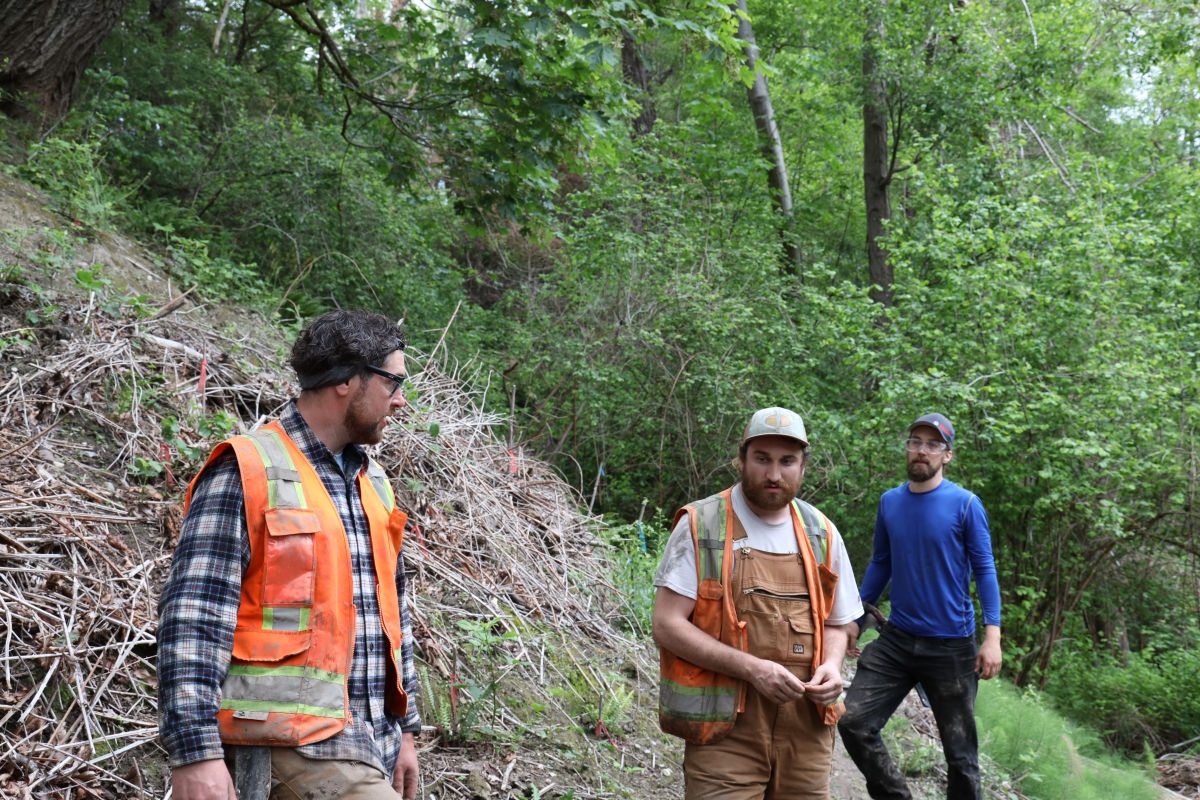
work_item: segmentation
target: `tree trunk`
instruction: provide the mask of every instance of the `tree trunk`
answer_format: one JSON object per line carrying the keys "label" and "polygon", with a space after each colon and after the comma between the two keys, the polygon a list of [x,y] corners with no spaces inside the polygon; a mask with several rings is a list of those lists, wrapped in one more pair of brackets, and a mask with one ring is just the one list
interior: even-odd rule
{"label": "tree trunk", "polygon": [[[159,27],[165,37],[170,37],[177,33],[181,20],[182,15],[181,0],[150,0],[148,19],[154,25]],[[228,1],[225,8],[228,9]]]}
{"label": "tree trunk", "polygon": [[0,112],[44,126],[60,120],[69,109],[80,78],[98,47],[126,10],[132,0],[0,0]]}
{"label": "tree trunk", "polygon": [[884,33],[882,10],[886,0],[872,0],[868,5],[868,17],[863,52],[864,96],[863,107],[864,139],[864,195],[867,218],[867,246],[871,299],[886,306],[892,306],[893,269],[888,260],[888,253],[882,241],[885,235],[885,222],[892,217],[888,189],[890,178],[888,132],[885,89],[882,78],[878,73],[875,49],[883,41]]}
{"label": "tree trunk", "polygon": [[622,44],[622,65],[625,82],[639,90],[640,113],[633,121],[635,135],[645,135],[651,132],[657,117],[656,110],[649,89],[649,73],[644,60],[638,50],[636,41],[627,33],[623,33]]}
{"label": "tree trunk", "polygon": [[739,24],[737,37],[745,43],[744,50],[746,65],[754,75],[754,82],[748,89],[748,97],[760,143],[762,156],[770,165],[767,178],[773,204],[784,218],[785,223],[782,233],[784,256],[784,268],[789,273],[798,274],[801,267],[801,252],[792,235],[793,204],[780,135],[768,89],[765,75],[758,68],[758,49],[747,11],[746,0],[737,0],[736,10],[739,14]]}

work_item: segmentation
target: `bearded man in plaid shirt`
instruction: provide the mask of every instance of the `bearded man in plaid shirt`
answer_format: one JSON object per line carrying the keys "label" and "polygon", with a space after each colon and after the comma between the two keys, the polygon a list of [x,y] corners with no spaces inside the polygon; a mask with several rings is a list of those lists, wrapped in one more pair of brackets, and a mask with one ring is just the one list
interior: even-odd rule
{"label": "bearded man in plaid shirt", "polygon": [[170,577],[159,604],[158,661],[161,739],[169,753],[175,800],[237,800],[225,758],[227,745],[270,746],[271,800],[388,800],[416,798],[418,769],[414,739],[421,729],[400,539],[405,521],[382,469],[361,448],[380,442],[385,424],[406,403],[400,389],[405,376],[403,330],[380,315],[337,310],[314,319],[299,336],[290,358],[302,390],[274,423],[220,445],[194,483]]}

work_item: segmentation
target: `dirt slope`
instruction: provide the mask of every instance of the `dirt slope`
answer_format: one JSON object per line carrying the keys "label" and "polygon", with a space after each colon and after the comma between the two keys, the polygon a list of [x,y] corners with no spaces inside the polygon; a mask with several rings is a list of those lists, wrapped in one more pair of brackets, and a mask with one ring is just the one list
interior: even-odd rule
{"label": "dirt slope", "polygon": [[[167,796],[170,781],[156,727],[154,662],[157,596],[167,575],[179,526],[181,490],[216,440],[267,420],[296,391],[282,362],[287,342],[267,314],[208,301],[199,291],[181,299],[179,272],[168,259],[112,232],[86,230],[49,210],[50,198],[0,172],[0,611],[3,669],[0,686],[0,794],[51,798]],[[679,747],[655,730],[655,655],[618,626],[621,597],[605,583],[604,551],[570,487],[507,438],[507,421],[486,412],[465,377],[414,353],[422,372],[414,382],[411,412],[377,450],[412,521],[405,542],[421,671],[423,797],[541,797],[679,797]],[[596,734],[601,716],[611,736]]]}

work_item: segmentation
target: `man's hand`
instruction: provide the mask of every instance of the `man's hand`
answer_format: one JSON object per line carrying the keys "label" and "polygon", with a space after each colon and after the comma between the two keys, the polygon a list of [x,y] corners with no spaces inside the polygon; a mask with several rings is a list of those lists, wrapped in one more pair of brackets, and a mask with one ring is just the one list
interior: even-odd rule
{"label": "man's hand", "polygon": [[805,685],[808,697],[816,703],[823,705],[829,705],[836,701],[843,689],[843,680],[841,676],[839,666],[828,662],[824,663],[813,673],[811,681]]}
{"label": "man's hand", "polygon": [[986,628],[985,640],[979,650],[976,660],[976,671],[982,680],[990,680],[998,674],[1002,661],[1002,654],[1000,642],[1000,627],[989,624]]}
{"label": "man's hand", "polygon": [[223,759],[213,759],[197,762],[172,769],[172,797],[176,800],[237,800],[233,781]]}
{"label": "man's hand", "polygon": [[401,747],[396,760],[393,779],[393,788],[405,800],[415,800],[418,788],[418,764],[414,733],[403,733]]}
{"label": "man's hand", "polygon": [[858,658],[861,654],[861,650],[857,644],[860,629],[856,621],[852,621],[845,624],[843,627],[847,635],[847,643],[846,656],[852,658]]}
{"label": "man's hand", "polygon": [[805,694],[805,684],[787,669],[778,663],[761,659],[755,659],[756,663],[748,671],[748,679],[757,691],[773,703],[780,705],[797,700]]}

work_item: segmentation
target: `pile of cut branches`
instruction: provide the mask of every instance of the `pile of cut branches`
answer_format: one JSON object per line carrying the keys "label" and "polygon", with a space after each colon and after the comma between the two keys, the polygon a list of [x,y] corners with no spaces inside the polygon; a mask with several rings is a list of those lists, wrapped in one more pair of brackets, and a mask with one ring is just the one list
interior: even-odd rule
{"label": "pile of cut branches", "polygon": [[[0,690],[0,793],[18,797],[75,798],[167,795],[170,781],[157,737],[155,658],[156,606],[180,529],[182,489],[220,437],[254,428],[274,416],[296,389],[281,362],[281,343],[262,340],[262,322],[215,328],[200,306],[172,302],[155,312],[101,304],[95,291],[88,296],[58,296],[55,323],[34,328],[0,352],[0,607],[3,684]],[[525,674],[568,728],[576,719],[549,691],[545,676],[558,669],[547,649],[559,639],[580,675],[559,681],[582,702],[603,705],[606,693],[622,697],[613,677],[581,654],[588,647],[637,663],[637,675],[647,674],[646,652],[614,628],[620,595],[605,585],[606,565],[576,490],[510,440],[506,419],[486,411],[461,369],[415,355],[409,406],[376,449],[411,520],[404,549],[410,575],[419,655],[461,703],[484,702],[466,687],[473,668],[462,652],[461,621],[486,629],[493,655],[507,654],[509,670]],[[0,327],[19,325],[24,290],[11,287],[0,303]],[[525,728],[512,708],[499,708],[492,726],[515,732]],[[441,730],[452,739],[470,733]],[[443,792],[459,791],[453,780]]]}
{"label": "pile of cut branches", "polygon": [[1157,759],[1158,783],[1181,797],[1200,800],[1200,758],[1193,755],[1184,755],[1172,753]]}

